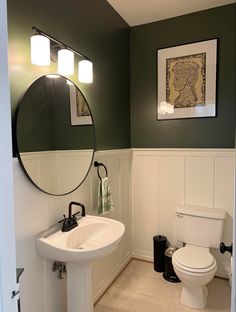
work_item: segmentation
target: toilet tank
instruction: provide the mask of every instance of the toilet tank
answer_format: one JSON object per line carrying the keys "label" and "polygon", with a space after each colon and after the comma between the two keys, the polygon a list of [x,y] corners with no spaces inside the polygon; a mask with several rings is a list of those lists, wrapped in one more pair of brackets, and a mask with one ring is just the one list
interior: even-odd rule
{"label": "toilet tank", "polygon": [[176,236],[178,241],[188,244],[204,247],[219,248],[219,245],[222,239],[224,220],[226,218],[226,214],[225,210],[206,207],[197,206],[189,205],[179,205],[176,209]]}

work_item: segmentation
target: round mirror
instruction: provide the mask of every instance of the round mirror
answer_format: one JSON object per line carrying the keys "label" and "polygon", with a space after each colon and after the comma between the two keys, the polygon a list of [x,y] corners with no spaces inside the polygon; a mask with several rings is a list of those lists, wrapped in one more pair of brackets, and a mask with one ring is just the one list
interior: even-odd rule
{"label": "round mirror", "polygon": [[73,191],[83,182],[87,175],[91,166],[93,160],[95,145],[95,133],[92,115],[88,104],[82,93],[75,84],[63,76],[55,75],[47,75],[39,78],[29,87],[19,103],[16,118],[16,140],[19,160],[26,174],[36,187],[49,194],[56,195],[64,195]]}

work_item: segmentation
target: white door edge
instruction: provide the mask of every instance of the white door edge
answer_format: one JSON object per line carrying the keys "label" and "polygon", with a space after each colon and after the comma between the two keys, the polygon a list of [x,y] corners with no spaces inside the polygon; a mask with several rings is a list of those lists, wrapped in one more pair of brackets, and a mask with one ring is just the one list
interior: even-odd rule
{"label": "white door edge", "polygon": [[8,73],[8,43],[7,20],[7,9],[6,0],[0,0],[0,312],[17,312],[17,301],[10,298],[16,284],[16,271],[15,248],[15,234],[13,198],[13,185],[12,162],[12,148],[11,125],[10,91]]}

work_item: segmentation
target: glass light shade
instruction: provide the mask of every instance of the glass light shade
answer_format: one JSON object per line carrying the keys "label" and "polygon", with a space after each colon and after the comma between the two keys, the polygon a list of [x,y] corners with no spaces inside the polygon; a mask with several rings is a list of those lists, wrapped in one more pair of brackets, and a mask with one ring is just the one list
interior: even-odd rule
{"label": "glass light shade", "polygon": [[87,83],[92,83],[93,81],[93,63],[87,60],[83,60],[79,62],[78,67],[78,79],[80,82]]}
{"label": "glass light shade", "polygon": [[42,66],[49,66],[50,64],[50,41],[48,38],[41,35],[35,35],[31,36],[31,63],[35,65]]}
{"label": "glass light shade", "polygon": [[74,53],[71,51],[66,49],[62,49],[58,51],[58,73],[62,75],[73,75],[74,73]]}

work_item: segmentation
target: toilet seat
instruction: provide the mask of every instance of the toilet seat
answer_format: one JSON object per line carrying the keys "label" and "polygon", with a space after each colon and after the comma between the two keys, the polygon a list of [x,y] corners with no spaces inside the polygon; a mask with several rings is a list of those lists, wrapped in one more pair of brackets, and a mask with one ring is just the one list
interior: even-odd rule
{"label": "toilet seat", "polygon": [[216,262],[215,258],[211,255],[208,249],[194,246],[187,246],[179,249],[175,252],[174,253],[172,258],[173,264],[180,268],[181,269],[188,272],[199,273],[206,273],[211,271],[215,269],[216,267]]}

